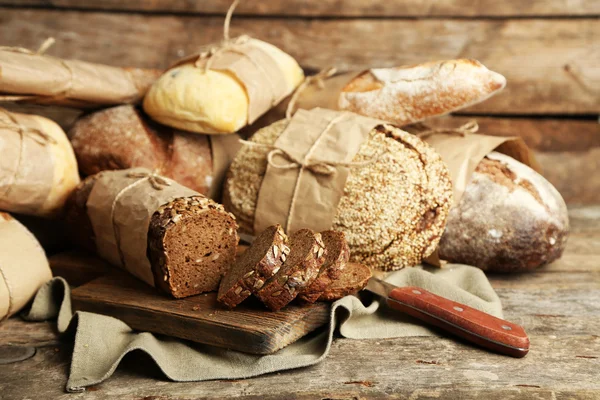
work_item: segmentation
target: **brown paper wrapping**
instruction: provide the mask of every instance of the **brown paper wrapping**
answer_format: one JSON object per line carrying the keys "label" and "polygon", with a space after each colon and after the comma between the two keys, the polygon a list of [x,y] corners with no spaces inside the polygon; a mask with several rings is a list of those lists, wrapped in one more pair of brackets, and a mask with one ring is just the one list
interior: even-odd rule
{"label": "brown paper wrapping", "polygon": [[94,231],[97,250],[98,254],[111,263],[129,272],[146,283],[154,286],[154,279],[151,266],[147,256],[147,240],[150,221],[153,214],[160,206],[178,198],[200,195],[194,191],[178,184],[174,181],[166,178],[159,177],[170,184],[161,186],[160,190],[153,186],[151,180],[153,175],[149,170],[142,168],[135,168],[126,170],[112,171],[103,171],[95,183],[87,202],[87,211]]}
{"label": "brown paper wrapping", "polygon": [[232,134],[228,135],[207,135],[211,145],[213,178],[209,190],[208,197],[220,203],[222,192],[222,187],[227,171],[237,152],[241,148],[240,137],[236,134]]}
{"label": "brown paper wrapping", "polygon": [[[475,169],[487,154],[494,150],[507,155],[529,166],[540,173],[540,167],[530,150],[522,139],[518,137],[504,137],[492,136],[476,133],[466,133],[462,136],[445,133],[435,133],[423,139],[438,152],[447,166],[453,183],[454,206],[458,205]],[[440,267],[441,263],[437,250],[424,261]],[[415,133],[419,131],[407,126],[407,132]]]}
{"label": "brown paper wrapping", "polygon": [[121,68],[72,60],[65,60],[49,56],[33,53],[27,53],[4,48],[0,53],[0,100],[11,101],[19,101],[44,104],[52,104],[86,108],[90,107],[126,103],[135,103],[140,101],[152,83],[148,76],[153,75],[153,79],[159,78],[159,71],[133,69],[129,70]]}
{"label": "brown paper wrapping", "polygon": [[349,173],[350,164],[373,128],[383,123],[382,121],[357,115],[349,112],[342,112],[318,108],[309,111],[301,109],[296,112],[283,132],[275,142],[269,156],[272,160],[267,167],[259,192],[255,214],[254,231],[259,232],[276,223],[281,224],[290,233],[302,228],[309,228],[319,231],[330,229]]}
{"label": "brown paper wrapping", "polygon": [[44,137],[35,118],[24,114],[12,113],[0,108],[0,209],[23,214],[34,214],[45,202],[52,188],[54,175],[54,157],[50,147],[52,143],[52,138]]}
{"label": "brown paper wrapping", "polygon": [[52,278],[50,268],[43,249],[33,235],[22,225],[8,214],[0,212],[0,321],[13,315],[25,306],[43,284]]}
{"label": "brown paper wrapping", "polygon": [[335,75],[332,77],[321,80],[319,84],[312,84],[307,86],[301,93],[296,101],[295,108],[300,109],[300,108],[309,110],[316,107],[325,108],[335,110],[339,110],[339,98],[343,88],[351,81],[359,75],[363,73],[365,70],[359,71],[352,71]]}
{"label": "brown paper wrapping", "polygon": [[[196,61],[197,68],[204,68],[209,65],[209,69],[214,70],[228,71],[237,77],[244,86],[247,92],[249,105],[248,112],[248,124],[252,123],[287,96],[294,89],[287,84],[284,73],[274,58],[266,52],[254,44],[253,39],[241,37],[222,45],[211,58],[202,58],[204,52],[199,52],[178,61],[174,66]],[[208,49],[215,46],[205,46]]]}

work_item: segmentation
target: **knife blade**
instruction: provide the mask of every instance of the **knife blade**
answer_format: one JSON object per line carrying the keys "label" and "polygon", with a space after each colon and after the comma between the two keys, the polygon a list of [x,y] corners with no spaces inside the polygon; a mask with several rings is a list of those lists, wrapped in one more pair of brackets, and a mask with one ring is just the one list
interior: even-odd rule
{"label": "knife blade", "polygon": [[413,286],[399,287],[374,277],[371,277],[365,289],[384,298],[388,306],[394,309],[405,313],[424,322],[435,326],[480,346],[499,353],[519,358],[523,357],[528,353],[530,344],[529,339],[523,328],[518,325],[493,316],[468,306],[434,294],[422,288]]}

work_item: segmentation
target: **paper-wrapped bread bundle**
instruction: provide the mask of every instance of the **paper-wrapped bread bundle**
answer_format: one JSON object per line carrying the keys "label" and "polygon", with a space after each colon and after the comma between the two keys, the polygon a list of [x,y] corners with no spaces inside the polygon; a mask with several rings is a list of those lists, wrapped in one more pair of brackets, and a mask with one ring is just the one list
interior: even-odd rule
{"label": "paper-wrapped bread bundle", "polygon": [[[521,138],[515,137],[500,137],[474,133],[477,129],[476,123],[470,123],[456,129],[436,129],[428,127],[407,127],[406,129],[419,135],[437,151],[448,166],[453,183],[454,203],[449,215],[446,228],[440,242],[439,257],[452,262],[473,265],[488,271],[509,272],[530,270],[553,261],[560,257],[565,247],[569,231],[568,212],[564,201],[556,189],[538,173],[539,167],[532,154]],[[437,259],[431,259],[432,263],[437,263]]]}
{"label": "paper-wrapped bread bundle", "polygon": [[[321,80],[322,85],[308,85],[296,99],[296,107],[307,109],[318,107],[351,111],[358,114],[387,121],[399,126],[406,125],[451,112],[483,101],[502,89],[506,83],[506,79],[501,75],[488,69],[478,61],[465,59],[429,62],[417,65],[387,68],[375,68],[364,71],[357,71],[345,73]],[[278,115],[282,115],[284,107],[278,107]]]}
{"label": "paper-wrapped bread bundle", "polygon": [[71,146],[63,130],[54,122],[44,117],[10,112],[0,107],[0,210],[36,216],[55,216],[61,212],[67,197],[79,182],[77,163]]}
{"label": "paper-wrapped bread bundle", "polygon": [[69,132],[69,136],[75,152],[80,170],[84,175],[92,175],[105,170],[127,169],[137,167],[147,168],[172,179],[185,186],[214,199],[218,198],[223,177],[235,153],[240,146],[238,135],[211,136],[192,134],[158,124],[152,121],[133,105],[122,105],[90,113],[78,119]]}
{"label": "paper-wrapped bread bundle", "polygon": [[224,205],[236,216],[242,232],[250,234],[260,232],[267,226],[280,223],[289,233],[305,227],[318,231],[332,229],[344,232],[351,252],[350,261],[363,263],[376,269],[388,270],[415,265],[434,251],[444,228],[447,215],[452,202],[452,187],[447,169],[438,154],[429,146],[416,137],[384,122],[350,113],[316,108],[310,111],[300,110],[288,121],[283,120],[260,130],[240,150],[231,165],[224,189]]}
{"label": "paper-wrapped bread bundle", "polygon": [[140,102],[149,87],[160,75],[163,71],[132,68],[122,68],[74,60],[68,60],[41,54],[43,51],[34,52],[21,48],[2,47],[0,51],[0,100],[20,101],[29,103],[63,105],[72,107],[89,108],[111,105]]}
{"label": "paper-wrapped bread bundle", "polygon": [[67,207],[67,222],[72,230],[73,240],[85,248],[93,251],[112,264],[126,270],[143,281],[174,297],[179,298],[217,289],[221,278],[234,260],[238,242],[237,227],[234,217],[225,211],[221,205],[192,190],[142,168],[102,172],[85,179],[70,198]]}
{"label": "paper-wrapped bread bundle", "polygon": [[6,213],[0,212],[0,321],[13,315],[22,309],[30,300],[42,285],[53,277],[44,251],[37,240],[23,225]]}
{"label": "paper-wrapped bread bundle", "polygon": [[217,134],[233,133],[253,122],[291,93],[300,83],[304,77],[302,69],[292,57],[271,44],[255,39],[243,36],[226,42],[215,48],[209,46],[207,50],[186,58],[167,71],[153,85],[144,99],[144,109],[153,119],[166,125],[198,133]]}

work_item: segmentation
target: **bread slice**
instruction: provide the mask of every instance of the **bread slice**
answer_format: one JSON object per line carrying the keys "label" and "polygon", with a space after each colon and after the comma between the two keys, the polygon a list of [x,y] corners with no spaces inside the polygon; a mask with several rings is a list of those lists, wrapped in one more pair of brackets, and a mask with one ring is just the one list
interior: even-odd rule
{"label": "bread slice", "polygon": [[280,225],[275,225],[268,228],[258,235],[250,247],[238,256],[234,264],[222,280],[220,284],[217,299],[221,303],[232,308],[236,306],[253,293],[262,288],[266,281],[279,271],[291,250],[287,247],[288,239]]}
{"label": "bread slice", "polygon": [[324,291],[319,298],[320,301],[334,301],[339,299],[348,295],[354,294],[363,289],[367,284],[372,275],[371,270],[365,265],[358,263],[347,263],[343,272],[339,278],[333,282],[331,286]]}
{"label": "bread slice", "polygon": [[302,229],[294,233],[290,238],[290,243],[291,251],[280,271],[271,278],[255,295],[269,308],[274,311],[279,310],[293,300],[303,289],[311,284],[317,276],[320,269],[325,260],[326,250],[320,234],[316,233],[309,229]]}
{"label": "bread slice", "polygon": [[216,290],[223,276],[233,264],[239,239],[235,220],[224,211],[222,206],[203,196],[178,198],[160,207],[152,216],[148,233],[148,257],[153,267],[154,280],[156,286],[176,298],[180,298]]}
{"label": "bread slice", "polygon": [[330,230],[321,232],[322,239],[327,251],[324,262],[315,280],[298,295],[298,298],[307,303],[313,303],[318,300],[320,296],[334,281],[340,277],[349,258],[350,253],[347,241],[343,232]]}

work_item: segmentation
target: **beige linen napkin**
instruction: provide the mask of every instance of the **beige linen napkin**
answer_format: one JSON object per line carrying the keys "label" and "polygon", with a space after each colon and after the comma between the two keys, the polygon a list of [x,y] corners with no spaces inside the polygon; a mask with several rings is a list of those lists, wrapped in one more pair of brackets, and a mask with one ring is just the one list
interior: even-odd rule
{"label": "beige linen napkin", "polygon": [[[38,321],[58,317],[58,332],[75,331],[75,341],[69,378],[65,389],[70,392],[83,391],[85,387],[99,383],[110,377],[124,356],[134,350],[141,350],[149,355],[168,378],[175,381],[199,381],[217,379],[236,379],[247,378],[267,373],[313,365],[323,360],[328,355],[336,326],[343,337],[357,339],[436,335],[419,322],[392,310],[375,299],[367,304],[352,295],[333,303],[329,326],[312,333],[272,355],[257,356],[143,332],[135,332],[124,323],[111,317],[85,312],[72,313],[69,286],[63,278],[54,278],[39,290],[34,300],[31,310],[22,316],[27,320]],[[397,285],[418,286],[437,294],[478,309],[498,317],[502,317],[500,301],[481,269],[463,265],[449,264],[444,269],[426,270],[421,267],[409,268],[391,273],[385,280]]]}

